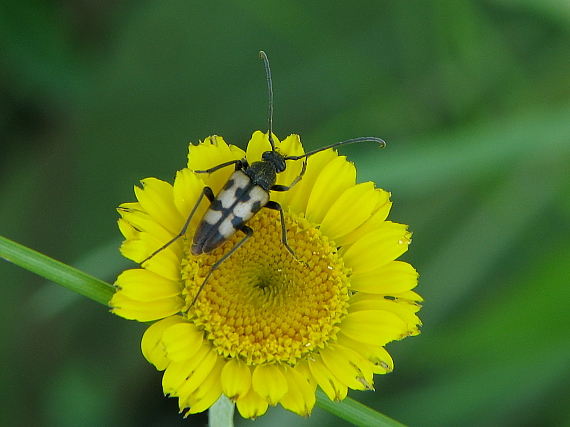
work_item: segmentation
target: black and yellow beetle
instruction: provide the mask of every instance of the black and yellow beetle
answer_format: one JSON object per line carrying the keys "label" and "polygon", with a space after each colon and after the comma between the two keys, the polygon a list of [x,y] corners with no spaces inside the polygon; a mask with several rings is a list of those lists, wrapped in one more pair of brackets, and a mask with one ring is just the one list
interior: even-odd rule
{"label": "black and yellow beetle", "polygon": [[[386,144],[382,139],[374,137],[361,137],[340,142],[297,156],[284,156],[276,150],[272,132],[273,99],[272,81],[268,58],[262,50],[259,55],[264,60],[269,92],[269,125],[268,138],[272,149],[263,153],[260,161],[249,164],[245,158],[226,162],[205,170],[194,170],[195,173],[211,173],[225,167],[234,166],[235,170],[216,197],[208,186],[204,188],[180,232],[172,239],[154,252],[139,264],[141,265],[166,248],[185,234],[190,223],[204,196],[210,201],[210,205],[200,222],[194,233],[191,251],[194,256],[212,252],[233,236],[237,231],[241,231],[246,235],[213,265],[203,281],[190,306],[194,305],[212,273],[253,235],[253,231],[246,223],[263,207],[279,211],[282,231],[282,242],[290,253],[296,257],[294,252],[287,243],[286,225],[282,208],[277,202],[270,200],[270,191],[284,192],[289,190],[302,179],[307,167],[307,158],[319,152],[343,145],[362,142],[377,142],[382,149]],[[300,174],[288,186],[276,185],[277,175],[286,170],[286,161],[294,161],[304,159]]]}

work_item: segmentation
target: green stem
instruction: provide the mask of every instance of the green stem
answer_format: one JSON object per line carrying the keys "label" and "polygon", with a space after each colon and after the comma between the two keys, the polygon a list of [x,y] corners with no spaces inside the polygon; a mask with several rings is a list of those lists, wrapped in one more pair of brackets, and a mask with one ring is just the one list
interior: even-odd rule
{"label": "green stem", "polygon": [[321,390],[317,390],[317,406],[357,426],[368,427],[405,427],[404,425],[348,397],[341,402],[332,402]]}
{"label": "green stem", "polygon": [[0,257],[21,267],[37,274],[51,281],[89,298],[104,305],[108,306],[109,301],[115,291],[112,285],[105,282],[76,269],[10,240],[0,236]]}
{"label": "green stem", "polygon": [[235,407],[235,404],[231,402],[223,393],[218,400],[209,410],[209,427],[233,427],[234,425],[233,419]]}

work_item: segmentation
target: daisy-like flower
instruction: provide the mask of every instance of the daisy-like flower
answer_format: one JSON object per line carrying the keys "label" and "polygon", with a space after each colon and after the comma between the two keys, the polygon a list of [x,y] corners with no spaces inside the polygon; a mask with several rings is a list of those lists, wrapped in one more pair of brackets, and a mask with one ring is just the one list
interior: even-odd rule
{"label": "daisy-like flower", "polygon": [[[386,220],[391,206],[388,192],[375,188],[372,182],[356,184],[356,168],[330,148],[309,157],[304,177],[288,192],[272,192],[271,199],[283,206],[288,242],[296,257],[283,245],[279,212],[264,208],[247,223],[254,231],[253,236],[214,271],[194,305],[193,300],[212,266],[244,237],[240,231],[212,253],[195,256],[191,251],[193,233],[208,206],[207,200],[201,203],[184,236],[178,239],[137,268],[123,272],[116,281],[117,291],[111,301],[113,312],[125,318],[146,322],[155,321],[144,334],[141,346],[145,358],[164,374],[162,384],[166,395],[178,397],[180,409],[187,415],[207,410],[223,393],[234,402],[244,418],[255,418],[265,413],[269,405],[278,405],[303,416],[309,416],[314,406],[317,385],[332,400],[342,401],[347,395],[348,389],[373,390],[373,374],[383,374],[393,370],[393,360],[383,347],[389,342],[419,333],[420,320],[416,315],[421,297],[412,290],[417,282],[417,274],[411,264],[395,260],[407,250],[411,236],[406,226]],[[246,157],[249,164],[260,160],[263,152],[271,150],[267,134],[258,131],[253,134],[245,153],[216,135],[189,149],[188,167],[178,172],[173,185],[154,178],[142,180],[143,188],[134,187],[138,202],[121,204],[119,226],[126,239],[121,248],[123,255],[139,263],[179,233],[206,185],[218,193],[234,170],[232,166],[221,168],[210,174],[192,172]],[[276,149],[284,155],[300,155],[304,152],[298,135],[291,135],[281,142],[275,138]],[[301,172],[303,161],[288,161],[286,170],[278,175],[277,185],[290,185]]]}

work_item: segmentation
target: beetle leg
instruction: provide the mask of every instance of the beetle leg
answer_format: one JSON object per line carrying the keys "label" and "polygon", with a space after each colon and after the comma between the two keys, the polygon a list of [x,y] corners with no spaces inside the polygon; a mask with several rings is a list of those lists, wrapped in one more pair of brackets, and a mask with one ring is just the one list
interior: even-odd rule
{"label": "beetle leg", "polygon": [[280,213],[280,217],[282,234],[282,243],[290,253],[294,256],[297,261],[301,262],[307,266],[308,266],[306,262],[300,259],[295,253],[288,243],[285,219],[283,210],[280,204],[274,201],[269,201],[264,207],[271,209],[276,210]]}
{"label": "beetle leg", "polygon": [[282,242],[288,251],[296,258],[298,258],[292,249],[289,245],[288,246],[286,227],[284,215],[282,208],[280,204],[274,201],[269,201],[265,207],[273,210],[277,210],[280,215],[281,224],[282,238]]}
{"label": "beetle leg", "polygon": [[190,222],[194,215],[204,196],[206,196],[211,203],[216,199],[211,188],[206,186],[203,190],[193,208],[180,232],[169,241],[158,249],[156,250],[149,256],[139,263],[141,265],[146,262],[165,249],[185,234],[190,223]]}
{"label": "beetle leg", "polygon": [[226,162],[205,170],[193,170],[193,172],[198,173],[204,173],[209,174],[225,167],[236,164],[236,170],[245,169],[248,165],[247,161],[244,159],[237,159],[239,160],[234,160]]}
{"label": "beetle leg", "polygon": [[211,267],[209,271],[197,292],[189,307],[189,309],[193,307],[197,300],[200,294],[204,288],[207,282],[215,270],[234,253],[253,235],[253,229],[246,225],[245,225],[239,230],[245,233],[244,238],[237,243],[234,247],[225,254]]}
{"label": "beetle leg", "polygon": [[302,162],[304,163],[303,164],[301,172],[293,181],[289,186],[279,185],[273,185],[269,190],[283,192],[289,190],[301,180],[304,175],[306,171],[306,165],[307,167],[306,160]]}

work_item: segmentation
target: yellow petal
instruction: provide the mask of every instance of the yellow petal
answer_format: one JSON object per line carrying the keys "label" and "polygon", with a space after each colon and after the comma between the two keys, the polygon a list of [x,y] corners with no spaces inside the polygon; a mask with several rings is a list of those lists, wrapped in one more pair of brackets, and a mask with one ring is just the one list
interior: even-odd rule
{"label": "yellow petal", "polygon": [[337,379],[328,368],[327,368],[319,354],[315,354],[309,361],[309,367],[311,372],[317,383],[330,400],[341,401],[346,398],[348,391],[347,385]]}
{"label": "yellow petal", "polygon": [[[135,203],[140,207],[137,209],[127,205],[135,205],[133,204],[121,204],[117,210],[121,217],[139,231],[145,231],[162,238],[165,233],[167,237],[173,235],[158,223],[146,212],[142,208],[139,203]],[[140,188],[138,191],[142,191]]]}
{"label": "yellow petal", "polygon": [[[228,146],[222,137],[214,135],[209,137],[202,143],[195,145],[190,144],[189,148],[188,163],[188,167],[191,171],[200,170],[206,170],[229,161],[241,159],[245,157],[245,153],[238,147],[232,145]],[[227,166],[209,174],[198,174],[199,178],[217,194],[235,169],[233,166]]]}
{"label": "yellow petal", "polygon": [[308,359],[301,359],[295,366],[295,370],[298,372],[310,383],[312,387],[316,390],[317,384],[317,383],[311,372],[308,362]]}
{"label": "yellow petal", "polygon": [[203,332],[190,323],[182,323],[170,327],[164,332],[162,340],[168,357],[173,361],[181,361],[186,360],[194,356],[201,347],[203,340]]}
{"label": "yellow petal", "polygon": [[210,349],[210,350],[197,366],[195,366],[179,389],[174,393],[183,400],[187,399],[189,395],[195,392],[202,384],[208,376],[212,373],[220,358],[221,358],[214,349]]}
{"label": "yellow petal", "polygon": [[203,142],[196,145],[189,143],[188,165],[188,169],[192,171],[197,170],[205,170],[226,162],[233,160],[241,159],[245,157],[245,153],[239,147],[232,145],[228,145],[222,136],[213,135],[205,139]]}
{"label": "yellow petal", "polygon": [[[262,159],[262,154],[267,151],[271,151],[271,146],[268,138],[268,134],[262,132],[258,130],[253,133],[251,138],[247,146],[246,157],[247,161],[251,164]],[[273,134],[273,140],[276,146],[279,147],[280,143],[278,138]]]}
{"label": "yellow petal", "polygon": [[408,328],[405,323],[395,314],[387,311],[371,310],[350,313],[343,318],[341,325],[341,331],[346,335],[354,340],[376,345],[383,345],[391,341],[400,339],[407,335]]}
{"label": "yellow petal", "polygon": [[282,368],[276,364],[264,364],[256,367],[252,376],[252,387],[261,397],[266,399],[269,404],[276,405],[287,392],[287,382]]}
{"label": "yellow petal", "polygon": [[368,271],[363,272],[359,271],[353,273],[351,277],[351,289],[355,291],[360,291],[370,293],[376,293],[386,295],[398,294],[413,289],[417,284],[418,278],[418,274],[414,268],[408,263],[400,261],[393,261],[386,264]]}
{"label": "yellow petal", "polygon": [[[284,139],[281,143],[279,147],[282,154],[286,156],[294,156],[303,155],[305,152],[301,143],[299,135],[295,134],[291,134]],[[299,170],[300,173],[300,167]]]}
{"label": "yellow petal", "polygon": [[350,232],[358,227],[371,216],[381,195],[374,190],[374,184],[371,182],[366,182],[349,188],[337,197],[322,220],[321,228],[321,232],[334,240]]}
{"label": "yellow petal", "polygon": [[[187,169],[183,169],[177,172],[173,188],[174,202],[178,210],[186,221],[202,193],[204,182],[199,178],[197,174]],[[209,202],[207,198],[203,198],[198,209],[194,214],[187,232],[195,229],[209,206]]]}
{"label": "yellow petal", "polygon": [[179,297],[171,297],[150,301],[140,301],[129,298],[120,292],[116,292],[113,296],[110,302],[112,308],[112,312],[120,316],[130,320],[136,320],[142,322],[152,321],[168,317],[178,313],[184,307],[185,303],[183,299]]}
{"label": "yellow petal", "polygon": [[319,224],[321,223],[325,215],[332,205],[345,190],[355,185],[356,177],[356,170],[353,164],[348,162],[344,156],[339,156],[334,159],[323,168],[314,183],[307,205],[306,212],[306,216],[309,221]]}
{"label": "yellow petal", "polygon": [[184,401],[180,400],[179,402],[180,408],[186,407],[191,408],[185,413],[185,417],[190,414],[202,412],[209,408],[218,400],[222,393],[222,389],[221,385],[220,376],[222,369],[225,364],[224,358],[218,358],[215,365],[209,374],[195,391]]}
{"label": "yellow petal", "polygon": [[252,378],[251,380],[252,374],[250,368],[238,358],[231,358],[225,365],[222,371],[221,377],[221,381],[223,392],[227,396],[233,401],[247,394],[251,386]]}
{"label": "yellow petal", "polygon": [[[138,262],[140,262],[154,251],[173,238],[174,235],[157,222],[145,212],[140,211],[119,209],[122,218],[119,223],[120,228],[127,240],[120,249],[124,255]],[[168,248],[173,251],[177,255],[181,255],[181,250],[176,251],[176,245],[172,245]],[[127,245],[136,245],[136,248],[127,248]],[[129,227],[125,227],[125,222],[128,223]]]}
{"label": "yellow petal", "polygon": [[123,241],[120,247],[120,251],[123,256],[137,263],[142,261],[152,252],[152,248],[147,242],[143,241],[138,237],[141,233],[137,233],[137,237],[133,239]]}
{"label": "yellow petal", "polygon": [[[286,161],[286,170],[283,172],[277,175],[277,179],[276,184],[290,186],[296,178],[300,175],[304,159],[292,160]],[[287,156],[300,155],[304,154],[304,150],[300,141],[299,135],[292,134],[280,143],[280,152]],[[271,199],[280,203],[284,208],[290,204],[290,200],[295,197],[295,193],[300,187],[300,183],[303,181],[299,181],[292,189],[284,192],[271,192]]]}
{"label": "yellow petal", "polygon": [[416,335],[420,332],[418,328],[421,324],[420,320],[413,310],[410,310],[407,305],[399,304],[394,300],[384,298],[384,296],[359,292],[351,298],[349,313],[368,310],[378,310],[391,312],[397,316],[406,323],[407,331],[407,335]]}
{"label": "yellow petal", "polygon": [[[185,380],[210,352],[211,348],[207,345],[202,345],[197,352],[192,358],[178,362],[171,361],[164,373],[162,380],[162,384],[165,395],[175,395],[175,393],[181,386]],[[161,345],[164,346],[161,340]]]}
{"label": "yellow petal", "polygon": [[240,414],[243,418],[247,418],[254,419],[262,415],[267,411],[268,407],[268,402],[264,399],[259,396],[255,391],[252,386],[249,391],[245,396],[238,398],[236,402],[236,406]]}
{"label": "yellow petal", "polygon": [[360,390],[373,389],[373,373],[371,363],[355,351],[336,344],[330,344],[320,353],[323,361],[326,366],[339,380],[350,388]]}
{"label": "yellow petal", "polygon": [[280,401],[281,405],[286,409],[304,417],[308,417],[311,413],[316,401],[315,393],[316,389],[305,376],[294,368],[287,368],[286,377],[288,388],[287,392]]}
{"label": "yellow petal", "polygon": [[381,189],[375,189],[379,196],[378,201],[377,199],[378,204],[370,218],[354,230],[347,234],[336,239],[335,242],[339,245],[349,245],[359,240],[373,232],[378,228],[382,226],[386,219],[391,209],[392,203],[389,199],[391,194]]}
{"label": "yellow petal", "polygon": [[421,303],[423,300],[423,298],[415,292],[411,291],[400,293],[391,295],[395,298],[396,302],[400,304],[405,305],[411,310],[415,312],[419,311],[421,307]]}
{"label": "yellow petal", "polygon": [[122,294],[132,299],[140,301],[151,301],[180,295],[182,290],[182,282],[169,280],[155,273],[144,269],[131,269],[123,272],[119,275],[114,285],[119,288]]}
{"label": "yellow petal", "polygon": [[121,218],[116,222],[118,222],[118,226],[121,233],[125,238],[126,239],[132,239],[137,237],[139,233],[139,231],[134,228],[130,223],[122,218]]}
{"label": "yellow petal", "polygon": [[[286,197],[289,197],[288,201],[291,211],[303,215],[306,210],[308,201],[312,191],[315,182],[319,176],[323,168],[329,163],[338,157],[338,153],[333,150],[327,150],[316,154],[307,159],[307,168],[305,174],[301,180],[290,192],[286,192]],[[297,161],[302,163],[302,160]]]}
{"label": "yellow petal", "polygon": [[[180,261],[182,257],[182,241],[179,239],[163,250],[144,263],[144,268],[154,272],[168,279],[176,281],[180,279],[181,275],[180,270]],[[120,248],[122,255],[139,263],[143,262],[151,253],[160,248],[172,238],[158,239],[151,235],[145,232],[140,232],[136,239],[124,241]]]}
{"label": "yellow petal", "polygon": [[147,178],[142,181],[144,189],[135,186],[135,194],[144,211],[148,213],[156,222],[162,225],[174,235],[180,231],[184,223],[184,218],[181,216],[174,203],[173,188],[169,183],[153,178]]}
{"label": "yellow petal", "polygon": [[[128,208],[123,204],[118,210],[122,217],[122,220],[127,221],[138,233],[128,229],[130,239],[125,241],[121,247],[121,251],[123,255],[139,263],[146,258],[153,252],[161,247],[166,243],[172,240],[174,235],[144,211]],[[182,254],[181,240],[177,240],[170,245],[158,255],[172,257],[178,264]],[[172,254],[166,255],[169,251]]]}
{"label": "yellow petal", "polygon": [[347,248],[343,247],[341,253],[346,264],[353,269],[354,274],[372,270],[388,263],[396,259],[406,251],[410,242],[411,234],[407,230],[406,225],[389,222],[384,222],[384,225],[368,235],[362,238]]}
{"label": "yellow petal", "polygon": [[383,347],[364,343],[362,342],[353,340],[342,333],[337,333],[337,342],[344,347],[353,349],[360,354],[372,364],[374,374],[385,374],[391,372],[394,367],[394,363],[390,355]]}
{"label": "yellow petal", "polygon": [[126,202],[120,204],[118,209],[117,210],[120,214],[124,211],[143,211],[142,207],[139,202]]}
{"label": "yellow petal", "polygon": [[162,342],[162,336],[165,330],[170,327],[177,324],[187,322],[182,316],[171,316],[155,323],[146,330],[141,341],[141,349],[144,356],[150,363],[156,366],[158,370],[164,370],[170,361],[166,356]]}

